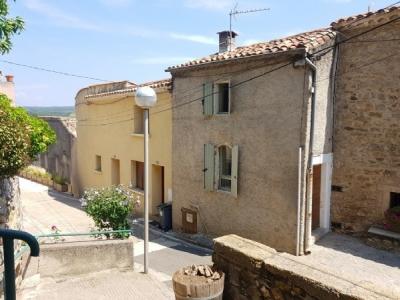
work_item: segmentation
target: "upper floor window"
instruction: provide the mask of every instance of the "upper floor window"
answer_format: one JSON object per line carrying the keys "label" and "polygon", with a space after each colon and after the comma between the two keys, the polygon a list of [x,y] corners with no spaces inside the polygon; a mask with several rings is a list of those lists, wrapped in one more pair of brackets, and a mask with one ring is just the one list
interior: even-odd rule
{"label": "upper floor window", "polygon": [[133,132],[136,134],[144,134],[144,109],[136,105],[134,107],[134,113],[133,118],[134,122],[134,127]]}
{"label": "upper floor window", "polygon": [[101,172],[102,170],[102,164],[101,157],[100,155],[96,155],[95,158],[95,170]]}
{"label": "upper floor window", "polygon": [[203,86],[203,111],[204,115],[229,114],[231,109],[231,103],[230,82],[228,81],[222,81],[224,82],[206,83]]}

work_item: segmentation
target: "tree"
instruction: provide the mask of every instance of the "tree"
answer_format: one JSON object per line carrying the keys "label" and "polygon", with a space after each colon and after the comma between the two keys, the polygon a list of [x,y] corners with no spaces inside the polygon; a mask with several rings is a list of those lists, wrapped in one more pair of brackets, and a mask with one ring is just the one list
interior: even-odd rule
{"label": "tree", "polygon": [[11,18],[9,16],[9,8],[7,0],[0,0],[0,53],[3,54],[8,53],[11,49],[12,46],[11,37],[16,34],[20,34],[24,28],[24,23],[23,19],[19,17]]}
{"label": "tree", "polygon": [[56,141],[56,135],[47,122],[39,118],[32,116],[23,108],[11,106],[11,101],[4,95],[0,95],[0,178],[5,178],[17,175],[19,171],[36,159],[38,154],[45,152],[49,146]]}

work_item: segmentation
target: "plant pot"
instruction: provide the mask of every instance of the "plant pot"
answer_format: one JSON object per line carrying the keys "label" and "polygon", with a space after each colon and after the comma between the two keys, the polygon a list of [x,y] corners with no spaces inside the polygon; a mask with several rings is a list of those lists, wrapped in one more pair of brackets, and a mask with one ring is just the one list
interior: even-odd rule
{"label": "plant pot", "polygon": [[175,300],[192,299],[200,299],[219,300],[223,300],[223,294],[225,274],[222,272],[217,272],[220,274],[220,278],[216,280],[210,280],[205,277],[201,276],[192,276],[184,274],[184,268],[174,273],[172,280],[173,280],[173,287],[175,295]]}

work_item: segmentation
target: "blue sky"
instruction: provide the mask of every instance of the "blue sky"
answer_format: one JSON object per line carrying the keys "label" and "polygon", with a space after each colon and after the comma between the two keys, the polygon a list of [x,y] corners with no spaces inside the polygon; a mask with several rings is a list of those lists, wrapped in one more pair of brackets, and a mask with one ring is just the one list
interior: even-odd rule
{"label": "blue sky", "polygon": [[[11,14],[23,17],[26,22],[26,30],[20,35],[14,38],[14,46],[11,53],[0,58],[22,64],[30,65],[107,80],[130,80],[137,83],[165,78],[170,74],[164,72],[165,68],[190,59],[207,55],[217,51],[217,32],[228,28],[229,24],[228,11],[238,2],[238,9],[245,9],[269,7],[270,11],[240,16],[233,22],[233,29],[239,33],[237,45],[268,40],[327,26],[336,19],[366,11],[370,4],[374,10],[384,7],[396,1],[378,0],[374,1],[362,0],[269,0],[146,0],[18,0],[11,4]],[[0,68],[4,74],[15,74],[17,101],[18,105],[41,106],[56,106],[73,105],[76,92],[81,88],[98,81],[64,76],[7,64],[0,61]]]}

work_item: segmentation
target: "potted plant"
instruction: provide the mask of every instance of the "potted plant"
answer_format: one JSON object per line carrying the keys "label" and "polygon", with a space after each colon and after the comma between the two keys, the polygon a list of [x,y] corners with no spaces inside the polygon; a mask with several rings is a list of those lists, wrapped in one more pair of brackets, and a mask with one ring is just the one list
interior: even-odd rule
{"label": "potted plant", "polygon": [[400,206],[396,206],[389,209],[385,212],[385,221],[384,225],[385,229],[395,232],[400,233]]}
{"label": "potted plant", "polygon": [[53,179],[52,177],[53,182],[53,186],[57,191],[62,192],[67,192],[68,190],[68,184],[67,186],[65,178],[62,177],[58,175],[53,175]]}

